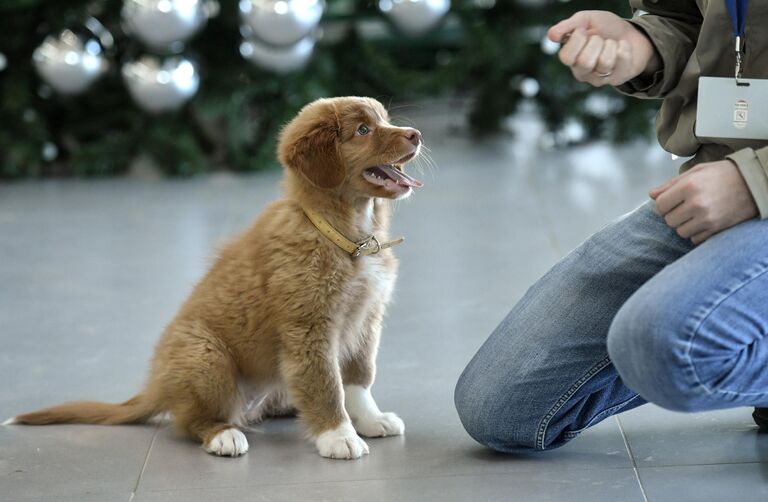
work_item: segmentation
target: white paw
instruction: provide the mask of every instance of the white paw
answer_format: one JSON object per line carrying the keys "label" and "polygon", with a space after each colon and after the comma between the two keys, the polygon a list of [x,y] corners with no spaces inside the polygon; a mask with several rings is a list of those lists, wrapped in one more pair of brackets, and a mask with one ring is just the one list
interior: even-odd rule
{"label": "white paw", "polygon": [[222,431],[215,435],[208,444],[204,445],[205,451],[220,456],[239,456],[245,454],[249,448],[247,440],[245,436],[240,430],[233,428],[222,430]]}
{"label": "white paw", "polygon": [[5,426],[9,425],[13,425],[17,423],[17,422],[15,417],[11,417],[3,422],[1,425]]}
{"label": "white paw", "polygon": [[369,453],[368,445],[359,437],[350,423],[345,423],[334,429],[329,430],[320,434],[315,441],[316,446],[321,456],[336,459],[356,459],[364,455]]}
{"label": "white paw", "polygon": [[355,428],[359,434],[368,437],[380,437],[400,435],[404,434],[404,422],[395,414],[390,412],[386,412],[375,416],[369,416],[353,421]]}

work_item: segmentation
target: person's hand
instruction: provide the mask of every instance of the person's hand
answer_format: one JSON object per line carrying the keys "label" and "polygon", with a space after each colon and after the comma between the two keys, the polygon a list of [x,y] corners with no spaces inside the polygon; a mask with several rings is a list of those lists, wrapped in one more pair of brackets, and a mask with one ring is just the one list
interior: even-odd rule
{"label": "person's hand", "polygon": [[753,198],[737,166],[729,160],[715,162],[699,164],[682,174],[675,177],[649,192],[650,197],[655,200],[657,210],[669,226],[675,229],[681,237],[691,239],[693,243],[698,245],[713,235],[758,215],[758,210]]}
{"label": "person's hand", "polygon": [[661,67],[660,59],[648,37],[627,21],[610,12],[604,11],[581,11],[551,27],[548,32],[549,39],[560,44],[568,34],[568,39],[559,52],[559,58],[562,63],[569,67],[577,80],[599,87],[605,85],[620,85],[644,73],[651,74]]}

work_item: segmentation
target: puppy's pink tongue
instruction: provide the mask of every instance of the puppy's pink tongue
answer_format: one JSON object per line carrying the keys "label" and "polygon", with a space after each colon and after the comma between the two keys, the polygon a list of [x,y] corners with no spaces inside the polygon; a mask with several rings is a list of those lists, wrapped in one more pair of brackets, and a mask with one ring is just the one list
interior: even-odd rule
{"label": "puppy's pink tongue", "polygon": [[422,182],[399,170],[389,165],[378,166],[399,185],[403,186],[419,188],[423,186]]}

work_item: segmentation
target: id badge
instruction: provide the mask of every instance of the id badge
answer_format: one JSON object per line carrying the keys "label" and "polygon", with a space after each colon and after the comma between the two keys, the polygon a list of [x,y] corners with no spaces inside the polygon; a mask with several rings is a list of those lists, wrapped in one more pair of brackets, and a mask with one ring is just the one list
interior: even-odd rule
{"label": "id badge", "polygon": [[711,138],[768,140],[768,79],[748,79],[740,78],[738,86],[735,78],[707,77],[700,77],[699,81],[695,135],[700,138]]}

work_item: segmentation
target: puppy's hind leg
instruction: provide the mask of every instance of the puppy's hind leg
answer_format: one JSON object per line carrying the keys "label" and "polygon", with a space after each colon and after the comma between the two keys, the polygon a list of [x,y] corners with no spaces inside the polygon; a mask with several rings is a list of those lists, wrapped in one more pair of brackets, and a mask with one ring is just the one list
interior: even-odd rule
{"label": "puppy's hind leg", "polygon": [[236,457],[245,454],[249,448],[248,442],[243,432],[234,425],[230,423],[216,422],[206,420],[188,424],[189,429],[195,431],[195,434],[202,438],[204,451],[219,456],[227,456]]}
{"label": "puppy's hind leg", "polygon": [[173,377],[174,385],[166,387],[168,394],[175,427],[183,433],[200,441],[206,452],[221,456],[240,456],[248,451],[247,437],[231,422],[237,407],[241,404],[237,390],[236,379],[237,372],[236,367],[229,354],[214,341],[201,341],[184,347],[176,360],[185,365]]}
{"label": "puppy's hind leg", "polygon": [[249,448],[248,442],[242,431],[235,425],[229,422],[229,418],[221,414],[215,414],[209,410],[201,409],[198,402],[188,406],[178,407],[174,413],[174,424],[177,429],[189,436],[198,439],[202,444],[204,450],[209,453],[220,456],[230,456],[235,457],[245,454]]}

